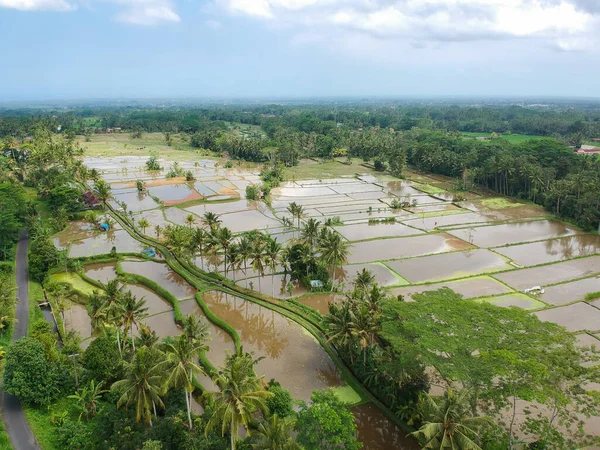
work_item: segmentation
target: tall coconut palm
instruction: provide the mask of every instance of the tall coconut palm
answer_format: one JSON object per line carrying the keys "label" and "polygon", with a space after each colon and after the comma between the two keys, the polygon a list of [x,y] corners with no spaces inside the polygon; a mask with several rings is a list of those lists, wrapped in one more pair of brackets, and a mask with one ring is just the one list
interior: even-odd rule
{"label": "tall coconut palm", "polygon": [[264,255],[265,263],[270,266],[271,270],[272,282],[272,297],[274,297],[274,278],[276,266],[279,261],[282,249],[281,244],[277,243],[277,239],[270,239],[267,244],[265,248]]}
{"label": "tall coconut palm", "polygon": [[192,394],[194,387],[193,383],[195,374],[204,374],[203,370],[195,361],[201,353],[209,349],[204,342],[190,340],[185,334],[181,334],[174,344],[168,344],[166,348],[167,359],[169,366],[167,373],[164,379],[165,386],[172,387],[176,389],[183,388],[185,392],[186,403],[189,427],[192,429],[191,410]]}
{"label": "tall coconut palm", "polygon": [[248,287],[247,270],[247,263],[252,251],[252,245],[250,240],[248,236],[244,235],[240,240],[238,246],[239,257],[244,267],[244,274],[246,278],[246,287]]}
{"label": "tall coconut palm", "polygon": [[155,227],[155,232],[157,239],[159,238],[162,231],[162,228],[158,223]]}
{"label": "tall coconut palm", "polygon": [[324,240],[319,243],[319,249],[322,258],[327,265],[331,267],[331,278],[334,278],[335,269],[340,265],[347,263],[347,258],[349,254],[349,243],[340,236],[337,232],[331,231]]}
{"label": "tall coconut palm", "polygon": [[420,429],[412,433],[420,442],[424,449],[455,450],[482,450],[476,441],[481,430],[490,424],[489,418],[483,417],[473,417],[470,412],[469,390],[462,390],[457,393],[449,389],[442,398],[437,399],[429,395],[424,397],[423,413],[424,421]]}
{"label": "tall coconut palm", "polygon": [[127,338],[127,330],[129,330],[131,338],[133,349],[135,352],[135,341],[133,333],[134,326],[139,329],[139,324],[147,315],[148,308],[145,306],[146,302],[144,298],[138,300],[129,290],[121,296],[118,307],[119,315],[122,319],[122,324],[124,329],[123,346],[123,350],[125,349]]}
{"label": "tall coconut palm", "polygon": [[239,249],[239,244],[234,242],[230,245],[228,254],[229,264],[229,268],[231,269],[233,276],[233,281],[236,282],[236,272],[240,269],[242,262],[240,258]]}
{"label": "tall coconut palm", "polygon": [[206,246],[209,239],[209,235],[205,230],[201,228],[197,228],[194,234],[194,242],[198,251],[201,261],[201,267],[204,271],[204,257],[206,250]]}
{"label": "tall coconut palm", "polygon": [[228,250],[232,243],[233,239],[233,235],[229,228],[224,227],[222,228],[216,228],[211,231],[212,239],[215,249],[221,249],[224,254],[224,270],[225,276],[227,276]]}
{"label": "tall coconut palm", "polygon": [[114,383],[111,387],[111,391],[122,393],[117,403],[117,407],[134,405],[136,412],[136,421],[143,421],[152,425],[152,408],[156,417],[156,405],[163,408],[164,404],[161,398],[164,392],[162,380],[163,380],[164,368],[165,363],[164,356],[158,349],[154,348],[141,347],[137,350],[131,363],[126,363],[126,373],[125,378]]}
{"label": "tall coconut palm", "polygon": [[314,248],[317,242],[319,234],[320,222],[313,218],[309,218],[307,222],[305,223],[303,228],[301,232],[301,239],[302,239],[313,248]]}
{"label": "tall coconut palm", "polygon": [[219,225],[222,221],[220,220],[218,215],[210,211],[205,213],[201,219],[202,224],[207,227],[211,229],[214,228]]}
{"label": "tall coconut palm", "polygon": [[253,420],[253,414],[258,410],[267,413],[267,407],[266,402],[273,394],[264,389],[262,378],[258,378],[254,373],[255,362],[250,354],[236,353],[228,358],[224,367],[219,373],[216,382],[220,392],[215,393],[215,401],[212,414],[208,421],[206,428],[207,433],[220,423],[222,436],[229,428],[231,450],[235,450],[240,425],[244,426],[250,435],[249,423]]}
{"label": "tall coconut palm", "polygon": [[267,419],[260,422],[254,434],[254,439],[255,443],[251,444],[253,449],[260,450],[301,450],[300,445],[291,437],[295,424],[296,420],[290,416],[281,418],[276,414],[274,414]]}
{"label": "tall coconut palm", "polygon": [[265,263],[265,245],[262,239],[257,238],[253,241],[250,253],[250,259],[252,266],[253,270],[258,273],[259,291],[261,291],[261,279],[264,275]]}

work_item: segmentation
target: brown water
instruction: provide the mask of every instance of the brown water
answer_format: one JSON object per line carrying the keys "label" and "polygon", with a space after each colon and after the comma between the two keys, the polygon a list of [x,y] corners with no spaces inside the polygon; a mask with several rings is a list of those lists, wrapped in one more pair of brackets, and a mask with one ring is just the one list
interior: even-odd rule
{"label": "brown water", "polygon": [[494,277],[514,288],[519,290],[523,290],[537,285],[544,286],[571,280],[578,278],[587,277],[600,273],[600,256],[592,256],[585,258],[562,262],[540,267],[516,270],[500,274],[493,275]]}
{"label": "brown water", "polygon": [[577,235],[551,240],[495,249],[496,252],[502,254],[523,265],[528,266],[543,264],[550,262],[561,261],[578,257],[591,255],[600,253],[600,236],[596,235]]}
{"label": "brown water", "polygon": [[143,298],[145,301],[145,307],[148,309],[146,314],[151,315],[174,310],[173,309],[172,305],[154,292],[142,285],[136,284],[127,284],[125,288],[138,298],[138,300]]}
{"label": "brown water", "polygon": [[86,339],[92,336],[92,330],[91,319],[88,313],[86,306],[81,305],[73,302],[69,302],[69,306],[64,312],[64,324],[67,331],[77,331],[80,335],[82,339]]}
{"label": "brown water", "polygon": [[216,368],[220,367],[224,365],[226,357],[235,351],[233,340],[227,332],[208,321],[200,307],[195,299],[184,301],[179,303],[181,312],[185,315],[193,314],[206,320],[208,322],[211,339],[209,343],[208,341],[209,349],[207,353],[207,357]]}
{"label": "brown water", "polygon": [[149,261],[123,261],[121,264],[122,270],[127,273],[138,274],[156,282],[178,299],[190,298],[195,294],[196,290],[190,285],[179,275],[173,271],[166,264]]}
{"label": "brown water", "polygon": [[592,277],[545,288],[545,293],[539,296],[540,300],[552,305],[556,306],[577,301],[584,300],[586,294],[600,291],[600,277]]}
{"label": "brown water", "polygon": [[78,241],[72,243],[69,252],[69,256],[73,258],[107,254],[111,252],[112,247],[116,248],[117,253],[126,253],[133,252],[138,253],[144,248],[143,245],[131,237],[126,231],[120,230],[116,231],[103,232],[93,237]]}
{"label": "brown water", "polygon": [[438,255],[433,255],[417,258],[387,262],[386,264],[393,270],[412,283],[441,280],[445,280],[483,273],[504,270],[512,268],[503,258],[488,250],[482,249],[476,249],[467,251],[449,253]]}
{"label": "brown water", "polygon": [[489,296],[510,292],[508,287],[492,278],[484,276],[462,280],[415,286],[407,286],[391,289],[389,292],[394,295],[402,295],[409,300],[412,295],[428,291],[434,291],[446,287],[461,295],[465,298],[471,298]]}
{"label": "brown water", "polygon": [[97,229],[91,224],[82,220],[69,222],[66,228],[62,231],[56,234],[53,239],[55,247],[62,249],[66,249],[71,241],[77,241],[89,238],[99,233],[99,230]]}
{"label": "brown water", "polygon": [[202,295],[211,311],[234,327],[239,334],[245,351],[253,352],[255,357],[266,356],[257,366],[257,372],[267,379],[275,378],[296,398],[308,401],[313,390],[342,385],[342,381],[334,364],[316,340],[305,331],[301,326],[277,313],[242,299],[212,291]]}
{"label": "brown water", "polygon": [[117,278],[116,267],[116,263],[112,262],[107,263],[94,263],[85,265],[84,269],[87,276],[93,279],[101,282],[105,284],[114,279]]}
{"label": "brown water", "polygon": [[315,295],[304,296],[298,299],[299,302],[305,305],[314,309],[323,315],[327,314],[329,311],[329,304],[336,301],[343,301],[346,297],[342,295],[336,294],[313,294]]}
{"label": "brown water", "polygon": [[352,409],[358,429],[358,440],[363,443],[363,450],[417,450],[421,448],[413,438],[407,436],[407,432],[398,427],[386,418],[380,410],[374,405],[370,403],[352,408]]}
{"label": "brown water", "polygon": [[346,238],[351,241],[355,241],[375,238],[399,236],[405,236],[423,234],[423,231],[398,223],[382,223],[374,224],[362,223],[360,224],[340,226],[335,229]]}
{"label": "brown water", "polygon": [[449,233],[474,244],[480,247],[495,247],[507,244],[552,238],[575,234],[577,230],[560,222],[545,220],[540,221],[524,222],[498,225],[477,227],[461,230],[454,230]]}
{"label": "brown water", "polygon": [[376,240],[372,241],[355,243],[351,248],[351,254],[348,259],[350,263],[355,263],[394,259],[407,258],[451,251],[473,248],[469,243],[444,233],[411,237]]}
{"label": "brown water", "polygon": [[247,279],[238,281],[237,284],[243,286],[276,298],[290,298],[305,294],[308,292],[306,288],[297,281],[292,282],[294,288],[291,295],[287,292],[287,287],[290,280],[290,275],[284,274],[276,274],[272,277],[270,274],[270,268],[265,271],[269,274],[263,277],[247,278]]}
{"label": "brown water", "polygon": [[596,331],[600,330],[600,310],[585,303],[576,303],[571,305],[563,306],[552,309],[541,311],[535,313],[541,321],[546,321],[553,322],[565,327],[567,330],[572,332],[585,330]]}
{"label": "brown water", "polygon": [[[170,336],[179,336],[182,332],[181,328],[175,323],[173,313],[172,311],[167,311],[162,313],[147,317],[142,322],[156,332],[157,336],[161,339]],[[137,334],[135,330],[133,334]]]}

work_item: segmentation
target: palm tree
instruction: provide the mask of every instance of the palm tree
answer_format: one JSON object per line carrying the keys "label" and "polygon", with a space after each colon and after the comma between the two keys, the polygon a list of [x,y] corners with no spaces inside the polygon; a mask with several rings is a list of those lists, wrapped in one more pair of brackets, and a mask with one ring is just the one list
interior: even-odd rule
{"label": "palm tree", "polygon": [[224,268],[225,276],[227,276],[228,250],[231,244],[233,239],[233,235],[227,227],[217,228],[212,230],[213,237],[216,248],[222,249],[224,253]]}
{"label": "palm tree", "polygon": [[142,218],[138,221],[138,225],[142,230],[142,231],[144,235],[146,230],[150,225],[150,224],[146,218]]}
{"label": "palm tree", "polygon": [[238,246],[239,257],[244,266],[244,274],[246,277],[246,287],[248,287],[247,270],[247,263],[252,251],[252,245],[250,240],[248,236],[244,235],[240,240]]}
{"label": "palm tree", "polygon": [[236,282],[236,272],[240,269],[242,262],[240,258],[239,249],[239,244],[234,242],[230,245],[228,255],[229,253],[229,266],[232,272],[233,276],[233,281]]}
{"label": "palm tree", "polygon": [[349,243],[342,238],[337,232],[330,231],[325,240],[321,240],[319,248],[322,258],[332,269],[331,277],[333,280],[335,268],[339,265],[347,263],[347,258],[349,254]]}
{"label": "palm tree", "polygon": [[206,320],[194,314],[190,314],[183,317],[183,328],[184,334],[190,343],[194,343],[203,345],[210,340],[210,333],[209,326]]}
{"label": "palm tree", "polygon": [[93,188],[94,193],[104,205],[111,196],[111,187],[105,180],[99,179],[101,180],[96,181]]}
{"label": "palm tree", "polygon": [[475,441],[481,428],[490,424],[489,418],[483,417],[473,417],[470,413],[470,405],[468,399],[470,394],[468,390],[463,390],[456,394],[453,390],[447,390],[443,397],[436,399],[429,395],[425,395],[423,409],[424,422],[420,429],[412,433],[421,443],[424,449],[455,450],[481,450],[481,448]]}
{"label": "palm tree", "polygon": [[356,289],[363,294],[364,294],[369,287],[374,283],[375,277],[373,273],[365,268],[364,268],[359,272],[357,274],[353,281]]}
{"label": "palm tree", "polygon": [[243,425],[250,435],[249,423],[253,420],[254,411],[259,410],[266,414],[267,410],[266,400],[274,395],[263,388],[263,380],[254,375],[254,366],[257,361],[253,360],[252,355],[245,353],[236,353],[228,358],[224,367],[219,373],[216,383],[220,390],[215,395],[215,401],[212,414],[208,421],[206,428],[206,434],[220,422],[222,436],[229,428],[230,434],[231,450],[235,450],[238,437],[239,425]]}
{"label": "palm tree", "polygon": [[129,329],[133,347],[134,352],[135,350],[135,342],[133,332],[133,327],[139,328],[139,322],[147,316],[148,307],[145,307],[146,302],[144,298],[138,300],[130,291],[126,291],[122,296],[118,306],[119,310],[119,314],[122,318],[122,322],[124,330],[123,349],[125,349],[127,337],[127,329]]}
{"label": "palm tree", "polygon": [[81,417],[84,416],[88,419],[96,415],[98,403],[104,393],[108,391],[102,389],[104,385],[104,381],[97,383],[93,380],[91,380],[88,385],[80,389],[73,395],[69,395],[68,398],[76,400],[81,410],[79,418],[81,421]]}
{"label": "palm tree", "polygon": [[314,248],[316,243],[318,239],[319,233],[320,222],[313,218],[309,218],[307,222],[305,223],[303,228],[301,232],[301,238],[312,247]]}
{"label": "palm tree", "polygon": [[181,334],[174,344],[168,344],[166,347],[167,360],[170,365],[168,372],[164,379],[165,386],[176,388],[183,388],[185,392],[186,403],[189,427],[192,429],[191,411],[192,393],[194,389],[194,374],[204,374],[203,369],[194,361],[200,354],[208,349],[204,342],[190,340],[185,334]]}
{"label": "palm tree", "polygon": [[206,248],[206,245],[209,239],[209,235],[205,230],[201,228],[197,228],[194,234],[194,238],[193,240],[198,250],[199,255],[201,260],[201,265],[203,271],[204,269],[204,262],[203,260]]}
{"label": "palm tree", "polygon": [[155,227],[155,231],[157,239],[159,238],[162,230],[162,228],[158,223]]}
{"label": "palm tree", "polygon": [[346,350],[350,357],[351,363],[353,363],[353,345],[355,341],[355,335],[353,325],[355,318],[350,303],[346,302],[340,304],[333,302],[329,304],[329,312],[324,318],[324,325],[327,330],[327,334],[329,337],[329,341],[333,343],[336,347]]}
{"label": "palm tree", "polygon": [[290,416],[281,418],[276,414],[274,414],[266,420],[260,422],[255,432],[254,437],[255,443],[252,444],[252,448],[259,450],[300,450],[301,448],[299,444],[295,442],[291,436],[295,425],[296,420]]}
{"label": "palm tree", "polygon": [[259,291],[261,291],[261,279],[264,275],[264,268],[265,259],[264,246],[264,242],[262,239],[256,238],[252,244],[250,253],[250,257],[253,270],[258,273]]}
{"label": "palm tree", "polygon": [[137,350],[131,363],[126,363],[126,373],[125,378],[114,383],[111,387],[111,391],[123,392],[122,393],[117,403],[118,408],[124,405],[135,405],[136,413],[136,421],[143,420],[152,426],[152,416],[151,407],[156,417],[156,405],[162,408],[164,405],[161,398],[164,392],[162,382],[165,364],[164,355],[156,348],[151,349],[143,346]]}
{"label": "palm tree", "polygon": [[281,253],[282,249],[281,245],[277,243],[277,239],[270,239],[266,245],[264,255],[265,263],[271,267],[272,283],[272,297],[274,297],[274,278],[276,266],[279,260]]}
{"label": "palm tree", "polygon": [[186,216],[185,221],[186,225],[187,224],[191,229],[195,223],[195,219],[194,215],[190,213],[190,214]]}
{"label": "palm tree", "polygon": [[219,225],[222,221],[220,220],[218,215],[212,212],[206,212],[201,219],[201,221],[203,225],[212,229]]}
{"label": "palm tree", "polygon": [[297,203],[293,202],[288,205],[287,210],[292,216],[293,217],[297,219],[297,227],[299,230],[300,226],[300,220],[304,212],[304,210],[303,206],[297,204]]}

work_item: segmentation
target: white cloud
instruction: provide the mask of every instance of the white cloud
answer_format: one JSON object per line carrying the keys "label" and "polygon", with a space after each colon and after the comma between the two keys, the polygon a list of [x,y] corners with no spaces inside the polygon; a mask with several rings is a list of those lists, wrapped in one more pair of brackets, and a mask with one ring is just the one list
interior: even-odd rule
{"label": "white cloud", "polygon": [[64,12],[77,10],[78,6],[89,6],[108,2],[117,4],[122,6],[124,9],[115,16],[115,20],[122,22],[140,25],[154,25],[165,22],[178,22],[181,20],[178,14],[176,13],[170,0],[0,0],[0,7],[16,9],[26,11],[40,11],[42,10]]}
{"label": "white cloud", "polygon": [[0,0],[0,7],[9,8],[25,11],[47,10],[52,11],[72,11],[76,9],[76,5],[64,0]]}
{"label": "white cloud", "polygon": [[162,22],[180,22],[180,18],[178,14],[174,12],[170,6],[166,5],[154,4],[156,5],[135,5],[116,15],[115,19],[118,21],[138,25],[155,25]]}
{"label": "white cloud", "polygon": [[425,46],[424,42],[472,41],[525,38],[542,39],[560,49],[581,48],[583,41],[590,42],[598,38],[600,27],[600,0],[215,0],[217,4],[231,12],[269,20],[280,27],[285,25],[298,28],[300,33],[334,33],[338,36],[350,33],[367,34],[378,39],[408,40]]}

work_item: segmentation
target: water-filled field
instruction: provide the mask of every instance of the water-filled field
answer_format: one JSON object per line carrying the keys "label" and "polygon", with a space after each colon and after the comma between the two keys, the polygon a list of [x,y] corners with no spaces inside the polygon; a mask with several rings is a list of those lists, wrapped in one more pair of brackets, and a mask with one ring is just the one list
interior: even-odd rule
{"label": "water-filled field", "polygon": [[[235,235],[257,229],[268,233],[285,245],[298,238],[297,221],[286,209],[293,202],[304,207],[300,227],[311,217],[322,222],[335,218],[332,228],[351,245],[347,262],[333,272],[335,281],[351,290],[355,274],[365,267],[390,294],[411,301],[414,294],[447,287],[469,299],[530,310],[542,320],[555,322],[578,334],[588,330],[587,340],[600,330],[600,308],[586,294],[600,291],[600,238],[555,220],[548,220],[542,208],[477,192],[462,192],[460,202],[448,188],[452,180],[416,175],[405,180],[390,181],[390,177],[367,174],[338,178],[288,181],[271,191],[270,202],[245,200],[245,187],[260,182],[259,172],[238,167],[223,168],[211,160],[181,162],[179,166],[192,173],[194,180],[164,177],[171,164],[162,160],[163,172],[149,172],[144,169],[144,157],[119,157],[115,158],[86,158],[84,163],[112,185],[112,206],[126,209],[136,224],[143,218],[150,222],[145,234],[156,238],[155,228],[172,224],[187,225],[190,215],[194,226],[201,226],[203,214],[214,213]],[[343,384],[335,365],[315,340],[301,326],[272,311],[243,299],[213,291],[201,294],[211,311],[238,331],[245,349],[265,358],[256,369],[268,379],[275,377],[298,398],[309,399],[311,390]],[[280,299],[294,298],[324,315],[330,302],[345,300],[343,293],[315,293],[296,282],[292,284],[279,263],[274,274],[246,267],[227,272],[240,285]],[[79,220],[54,237],[56,247],[67,250],[72,258],[108,254],[114,247],[117,253],[137,253],[146,247],[117,226],[105,233]],[[178,299],[182,313],[204,315],[194,297],[196,289],[160,261],[122,260],[123,272],[141,275],[160,285]],[[370,405],[355,408],[366,448],[410,448],[403,435]],[[150,315],[145,321],[162,337],[181,332],[173,319],[173,307],[155,293],[140,285],[127,286],[137,297],[145,297]],[[212,324],[209,360],[218,367],[234,346],[230,336]],[[104,283],[116,277],[115,264],[86,264],[86,275]],[[194,264],[203,270],[224,272],[222,257],[195,257]],[[81,309],[73,309],[67,326],[90,336],[89,324],[81,320]],[[146,189],[138,194],[135,180],[144,180]],[[544,293],[529,294],[528,288],[540,286]]]}

